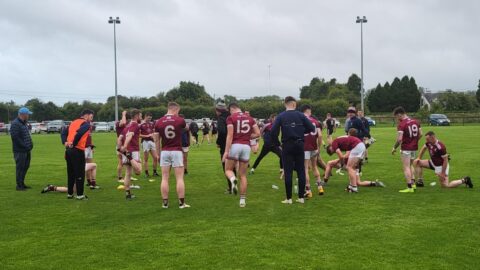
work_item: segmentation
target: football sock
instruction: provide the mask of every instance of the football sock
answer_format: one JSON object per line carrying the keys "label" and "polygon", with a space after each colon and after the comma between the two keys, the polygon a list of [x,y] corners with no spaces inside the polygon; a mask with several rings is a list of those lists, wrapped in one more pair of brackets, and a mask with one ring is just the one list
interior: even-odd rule
{"label": "football sock", "polygon": [[149,173],[149,171],[147,170],[145,170],[145,174],[148,175]]}
{"label": "football sock", "polygon": [[407,185],[408,188],[412,188],[412,183],[410,181]]}
{"label": "football sock", "polygon": [[91,179],[91,183],[90,181],[91,186],[94,186],[95,188],[96,184],[96,180],[95,179]]}
{"label": "football sock", "polygon": [[376,182],[372,181],[371,180],[369,186],[376,186]]}
{"label": "football sock", "polygon": [[232,182],[236,180],[236,178],[237,177],[233,176],[228,179]]}
{"label": "football sock", "polygon": [[[179,204],[182,205],[185,203],[185,199],[183,198],[179,198]],[[167,203],[168,205],[168,200]]]}
{"label": "football sock", "polygon": [[122,180],[124,178],[120,176],[119,175],[118,180]]}
{"label": "football sock", "polygon": [[51,191],[56,191],[56,188],[58,187],[51,185],[49,187],[48,185],[48,190]]}
{"label": "football sock", "polygon": [[156,169],[153,169],[153,172],[154,174],[158,172],[157,171]]}
{"label": "football sock", "polygon": [[162,202],[163,200],[163,205],[166,206],[168,205],[168,199],[163,199]]}
{"label": "football sock", "polygon": [[126,192],[125,192],[127,196],[130,195],[131,195],[131,191],[130,190],[126,190]]}

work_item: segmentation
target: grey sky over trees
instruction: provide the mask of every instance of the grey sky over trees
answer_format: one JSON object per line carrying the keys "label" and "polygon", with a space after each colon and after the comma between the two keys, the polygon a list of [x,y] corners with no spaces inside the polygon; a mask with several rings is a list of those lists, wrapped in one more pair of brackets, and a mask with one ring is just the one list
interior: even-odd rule
{"label": "grey sky over trees", "polygon": [[[182,80],[200,82],[213,97],[228,94],[242,98],[270,94],[299,96],[299,87],[308,83],[312,77],[336,78],[340,82],[346,82],[351,73],[360,73],[360,26],[354,22],[357,15],[367,15],[368,21],[364,28],[365,62],[365,88],[369,89],[396,77],[413,76],[419,86],[434,90],[476,90],[480,74],[480,1],[448,1],[444,0],[408,1],[344,1],[228,0],[96,1],[92,0],[76,1],[68,0],[47,1],[0,0],[0,101],[13,100],[20,103],[34,97],[59,103],[84,100],[103,101],[114,92],[113,67],[113,26],[107,23],[108,16],[119,16],[122,22],[117,27],[119,94],[128,95],[151,96],[174,87]],[[268,65],[271,65],[271,90],[268,81]]]}

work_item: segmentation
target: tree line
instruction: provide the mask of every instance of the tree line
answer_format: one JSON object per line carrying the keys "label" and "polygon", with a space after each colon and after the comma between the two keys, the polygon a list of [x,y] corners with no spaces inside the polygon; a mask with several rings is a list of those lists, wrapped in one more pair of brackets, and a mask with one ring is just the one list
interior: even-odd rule
{"label": "tree line", "polygon": [[[119,110],[134,108],[141,109],[145,112],[151,112],[155,118],[160,117],[166,112],[166,106],[169,101],[175,101],[182,105],[182,113],[187,118],[192,118],[215,117],[214,105],[220,98],[215,99],[207,93],[204,86],[196,82],[181,81],[179,85],[169,90],[150,97],[130,97],[118,95]],[[314,115],[322,118],[329,112],[338,117],[344,117],[347,106],[356,106],[360,103],[361,79],[356,74],[352,74],[345,83],[340,83],[334,78],[328,80],[318,77],[312,78],[308,84],[299,88],[299,105],[310,104],[313,108]],[[366,113],[380,113],[391,112],[395,106],[403,106],[408,112],[417,112],[420,108],[421,89],[417,85],[413,77],[405,76],[400,79],[396,76],[391,83],[380,84],[366,92]],[[114,103],[115,98],[111,95],[104,104],[87,101],[79,102],[66,102],[61,107],[50,101],[44,102],[37,98],[29,99],[24,105],[34,112],[31,119],[38,121],[58,119],[70,120],[78,117],[83,108],[88,108],[94,110],[98,121],[112,121],[114,117]],[[431,112],[478,111],[480,107],[480,79],[477,91],[463,92],[446,91],[440,94],[432,104]],[[244,110],[248,110],[254,116],[260,118],[267,118],[272,113],[278,113],[284,110],[282,98],[276,95],[264,96],[258,96],[247,99],[237,99],[233,94],[222,97],[226,104],[236,101]],[[10,100],[10,102],[0,102],[0,122],[8,122],[15,117],[20,105]]]}

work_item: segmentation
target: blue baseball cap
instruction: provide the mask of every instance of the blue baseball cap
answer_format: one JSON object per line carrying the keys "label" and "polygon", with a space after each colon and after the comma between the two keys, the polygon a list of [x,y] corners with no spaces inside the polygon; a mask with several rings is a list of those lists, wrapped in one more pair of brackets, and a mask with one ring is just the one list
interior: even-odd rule
{"label": "blue baseball cap", "polygon": [[19,109],[18,114],[27,114],[31,115],[32,113],[28,108],[24,107],[23,107]]}

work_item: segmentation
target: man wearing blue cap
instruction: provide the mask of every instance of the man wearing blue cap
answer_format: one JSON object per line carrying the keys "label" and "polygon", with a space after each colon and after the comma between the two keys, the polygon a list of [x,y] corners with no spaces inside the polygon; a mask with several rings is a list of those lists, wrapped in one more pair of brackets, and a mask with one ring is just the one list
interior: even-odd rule
{"label": "man wearing blue cap", "polygon": [[30,187],[25,185],[25,177],[30,165],[31,156],[31,152],[33,145],[27,123],[29,116],[32,112],[26,107],[21,107],[18,112],[18,117],[12,122],[10,132],[12,140],[13,151],[14,155],[14,159],[16,163],[16,191],[24,191]]}

